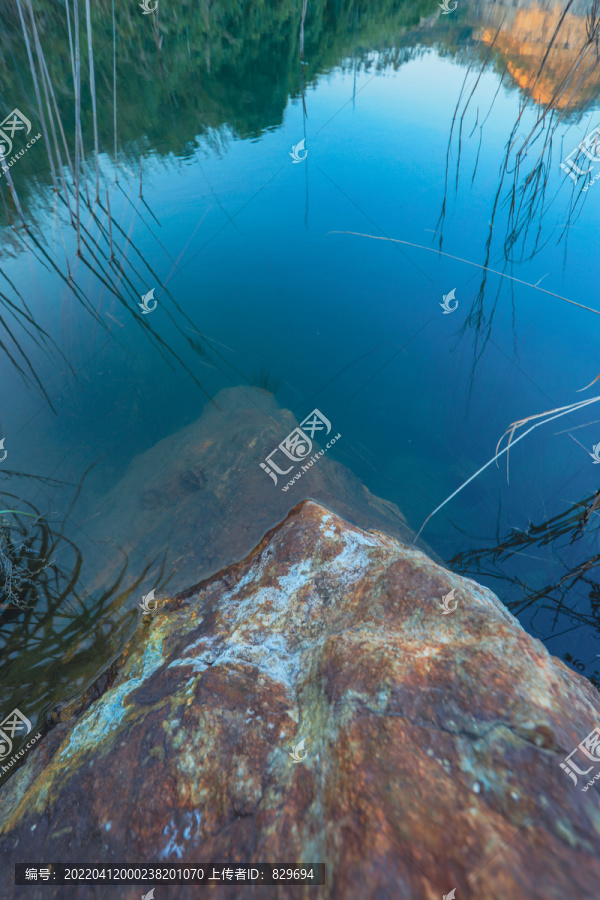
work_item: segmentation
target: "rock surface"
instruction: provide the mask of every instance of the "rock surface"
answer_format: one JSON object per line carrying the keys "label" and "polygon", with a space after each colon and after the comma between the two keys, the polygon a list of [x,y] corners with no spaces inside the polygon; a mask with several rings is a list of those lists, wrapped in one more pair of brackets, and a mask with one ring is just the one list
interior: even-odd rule
{"label": "rock surface", "polygon": [[[268,887],[269,897],[438,900],[455,888],[457,900],[598,900],[600,875],[600,786],[583,793],[558,765],[600,721],[598,695],[585,679],[570,671],[524,631],[492,592],[435,564],[421,552],[383,534],[363,532],[312,501],[300,503],[246,559],[167,601],[141,626],[101,688],[62,711],[55,728],[29,753],[26,764],[0,791],[0,858],[6,874],[16,861],[119,862],[326,862],[328,883],[323,887]],[[65,891],[37,885],[19,888],[5,884],[3,897],[59,898]],[[116,887],[68,888],[69,898],[116,897]],[[256,897],[256,889],[238,883],[234,888],[212,886],[210,897]],[[155,898],[197,898],[206,887],[162,887]],[[440,599],[453,588],[457,609],[444,616]],[[304,738],[307,758],[294,764],[289,753]],[[141,887],[118,888],[119,898],[140,900]]]}
{"label": "rock surface", "polygon": [[[0,686],[1,709],[21,708],[36,728],[41,729],[50,711],[78,696],[121,654],[127,640],[139,623],[141,599],[154,588],[158,597],[170,596],[242,559],[301,499],[316,499],[361,528],[378,529],[409,543],[415,536],[395,503],[375,496],[339,458],[347,459],[353,466],[363,449],[344,434],[286,493],[282,489],[288,480],[280,479],[278,486],[261,470],[260,464],[299,423],[290,410],[282,408],[268,391],[247,385],[224,389],[187,425],[137,453],[126,466],[117,458],[112,471],[99,472],[93,489],[83,492],[65,531],[81,553],[82,566],[77,591],[93,611],[89,630],[82,619],[68,631],[68,637],[57,638],[57,646],[50,648],[60,661],[60,645],[64,639],[64,656],[41,685],[39,679],[38,653],[19,655],[19,669],[12,682]],[[45,625],[45,634],[66,635],[64,607]],[[436,481],[427,473],[418,472],[407,476],[415,482],[422,477],[432,484]],[[330,436],[319,442],[315,434],[314,454],[324,447]],[[62,559],[73,565],[73,555],[66,554],[63,546]],[[302,416],[311,412],[311,403],[302,404]],[[444,487],[438,484],[432,496],[435,501]],[[334,417],[331,436],[338,434]],[[433,555],[423,541],[417,545]]]}

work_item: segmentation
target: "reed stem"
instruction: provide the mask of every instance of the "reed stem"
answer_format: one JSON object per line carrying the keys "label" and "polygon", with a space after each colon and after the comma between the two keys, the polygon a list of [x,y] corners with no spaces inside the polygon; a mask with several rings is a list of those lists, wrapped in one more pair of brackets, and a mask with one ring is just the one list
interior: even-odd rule
{"label": "reed stem", "polygon": [[38,81],[29,39],[22,11],[21,0],[16,0],[27,52],[31,72],[35,91],[40,119],[50,165],[52,178],[55,190],[58,191],[58,187],[55,169],[48,137],[39,88]]}
{"label": "reed stem", "polygon": [[86,4],[86,14],[88,45],[90,80],[90,88],[92,104],[95,156],[96,192],[96,202],[100,203],[99,192],[99,153],[96,102],[95,77],[92,36],[92,31],[90,5],[90,0],[85,0]]}
{"label": "reed stem", "polygon": [[75,107],[75,177],[76,199],[76,219],[77,241],[77,255],[81,257],[80,216],[80,190],[79,186],[80,178],[80,143],[81,121],[80,96],[80,57],[79,34],[79,21],[78,0],[73,0],[74,10],[75,52],[75,72],[74,85]]}
{"label": "reed stem", "polygon": [[67,20],[68,37],[69,41],[70,55],[72,71],[73,83],[75,85],[75,67],[73,45],[70,17],[69,6],[69,0],[65,0],[65,4]]}
{"label": "reed stem", "polygon": [[41,60],[43,67],[43,71],[45,75],[51,95],[56,118],[59,126],[63,143],[65,150],[68,166],[73,180],[74,182],[74,171],[66,138],[61,119],[59,113],[54,90],[50,79],[47,66],[43,52],[40,44],[40,49],[42,53]]}
{"label": "reed stem", "polygon": [[0,165],[6,168],[5,174],[9,188],[9,198],[13,199],[17,210],[22,220],[26,233],[27,231],[27,227],[15,187],[6,160],[1,150],[0,153]]}
{"label": "reed stem", "polygon": [[108,221],[109,230],[110,246],[110,261],[113,261],[115,257],[114,254],[111,216],[109,194],[107,189],[106,194],[107,205]]}
{"label": "reed stem", "polygon": [[118,183],[118,163],[117,140],[117,89],[116,66],[116,32],[115,13],[114,0],[112,0],[112,14],[113,36],[113,95],[114,117],[114,154],[115,176],[115,183]]}
{"label": "reed stem", "polygon": [[54,118],[50,104],[47,81],[50,81],[46,77],[45,63],[33,12],[31,0],[27,0],[30,17],[33,36],[41,74],[41,79],[53,140],[56,157],[58,171],[62,182],[65,199],[71,220],[72,216],[68,192],[63,169],[54,122]]}

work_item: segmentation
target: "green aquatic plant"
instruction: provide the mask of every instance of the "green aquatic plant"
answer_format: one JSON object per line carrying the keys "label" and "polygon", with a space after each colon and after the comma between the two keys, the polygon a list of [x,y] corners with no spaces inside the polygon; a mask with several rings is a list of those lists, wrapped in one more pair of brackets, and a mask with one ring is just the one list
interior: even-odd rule
{"label": "green aquatic plant", "polygon": [[[36,579],[50,563],[47,553],[50,546],[48,539],[49,527],[38,513],[32,513],[15,509],[2,509],[0,513],[0,609],[11,608],[26,609],[35,598],[36,592]],[[36,520],[29,529],[17,516],[24,516]]]}
{"label": "green aquatic plant", "polygon": [[11,500],[0,513],[0,709],[16,707],[27,709],[28,718],[36,721],[39,730],[49,727],[53,710],[84,692],[117,658],[138,624],[142,614],[131,603],[131,594],[138,591],[151,572],[156,589],[164,585],[164,556],[159,553],[145,560],[132,577],[128,555],[121,550],[121,562],[106,581],[97,577],[90,582],[90,573],[84,569],[84,553],[64,532],[64,523],[53,523],[31,504],[5,491],[0,496]]}

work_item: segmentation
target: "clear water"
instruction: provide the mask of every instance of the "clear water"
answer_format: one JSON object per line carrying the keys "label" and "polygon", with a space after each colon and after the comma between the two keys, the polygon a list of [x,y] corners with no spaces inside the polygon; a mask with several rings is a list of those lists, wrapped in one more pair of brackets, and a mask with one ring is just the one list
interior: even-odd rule
{"label": "clear water", "polygon": [[[83,611],[64,632],[64,619],[40,617],[47,643],[37,644],[14,609],[0,621],[8,647],[3,665],[2,709],[20,705],[26,695],[32,720],[77,693],[109,663],[137,623],[138,602],[158,581],[166,591],[198,580],[237,556],[224,519],[234,500],[250,519],[260,513],[271,526],[283,518],[268,476],[258,494],[245,477],[276,444],[241,447],[239,480],[223,482],[221,510],[211,506],[199,532],[193,579],[178,581],[179,552],[155,536],[172,528],[195,530],[169,503],[152,507],[154,531],[136,533],[135,516],[119,528],[118,488],[125,476],[141,490],[160,462],[140,466],[140,456],[160,444],[167,455],[222,389],[235,388],[261,415],[272,401],[265,392],[260,402],[251,388],[265,388],[300,421],[317,406],[343,437],[327,454],[353,473],[373,494],[397,505],[416,532],[429,514],[494,455],[497,442],[512,422],[600,394],[596,386],[577,394],[600,372],[596,246],[600,217],[600,187],[567,178],[559,162],[600,123],[595,75],[578,68],[570,83],[581,77],[570,104],[552,109],[523,89],[523,70],[536,70],[519,41],[518,13],[542,16],[533,3],[510,6],[503,45],[490,51],[482,33],[497,26],[498,7],[479,2],[442,17],[433,3],[308,3],[302,64],[299,49],[301,2],[253,9],[160,4],[161,59],[154,38],[155,20],[117,12],[117,160],[114,156],[111,6],[97,3],[94,25],[101,207],[95,203],[93,124],[85,50],[82,46],[82,127],[92,211],[81,201],[82,257],[63,200],[53,189],[43,139],[10,168],[30,232],[24,236],[2,179],[2,314],[16,338],[2,337],[13,358],[2,353],[0,422],[8,456],[0,466],[11,509],[28,500],[79,547],[84,564],[78,589]],[[600,440],[600,408],[594,404],[534,430],[511,451],[508,482],[505,457],[482,473],[428,522],[422,539],[448,565],[458,554],[495,547],[513,534],[543,524],[594,494],[598,483],[591,450]],[[593,516],[583,536],[571,544],[573,533],[516,548],[517,554],[460,568],[489,585],[551,651],[594,679],[600,651],[594,573],[597,538]],[[74,158],[73,84],[65,19],[52,6],[41,35],[71,154]],[[3,24],[3,109],[19,108],[39,130],[35,95],[17,21]],[[8,300],[28,309],[35,326],[29,336],[7,311]],[[310,472],[286,495],[287,509],[312,494]],[[568,580],[566,597],[554,588],[561,578],[591,559],[585,578]],[[197,452],[204,477],[221,478],[220,461]],[[153,287],[159,305],[143,317],[137,303]],[[106,192],[109,196],[116,261],[110,262]],[[444,315],[442,297],[454,290],[458,308]],[[304,138],[307,157],[295,164],[289,153]],[[127,568],[118,589],[111,590],[126,552]],[[32,643],[26,655],[15,641],[26,632]],[[73,557],[64,549],[56,557],[68,570]],[[515,170],[515,155],[528,139],[527,153]],[[568,27],[585,27],[584,7]],[[40,328],[56,343],[39,346]],[[541,182],[529,183],[541,158]],[[75,488],[89,469],[73,507]]]}

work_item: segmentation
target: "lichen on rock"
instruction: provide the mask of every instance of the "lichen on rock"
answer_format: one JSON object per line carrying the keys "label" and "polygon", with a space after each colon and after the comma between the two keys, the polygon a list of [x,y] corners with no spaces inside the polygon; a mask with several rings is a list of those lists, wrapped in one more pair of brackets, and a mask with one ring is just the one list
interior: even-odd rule
{"label": "lichen on rock", "polygon": [[[545,900],[562,897],[597,900],[600,871],[600,794],[577,790],[558,764],[600,720],[598,696],[585,679],[569,670],[523,629],[491,591],[444,568],[420,551],[380,532],[364,532],[313,501],[301,502],[245,559],[160,604],[149,625],[139,628],[117,664],[116,676],[88,708],[65,707],[57,724],[0,793],[0,854],[6,865],[18,860],[193,862],[325,862],[328,882],[324,887],[269,888],[273,897],[438,899],[455,887],[457,900]],[[30,900],[60,896],[53,888],[30,885],[26,894]],[[458,604],[454,613],[443,616],[439,600],[452,589]],[[164,888],[165,896],[196,897],[201,887]],[[70,888],[73,897],[105,896],[101,889]],[[236,897],[254,897],[252,886],[236,884]],[[138,899],[140,888],[123,886],[118,895]],[[306,757],[295,761],[292,750],[303,739]],[[230,896],[228,886],[212,886],[211,896]],[[10,886],[6,897],[21,896]]]}

